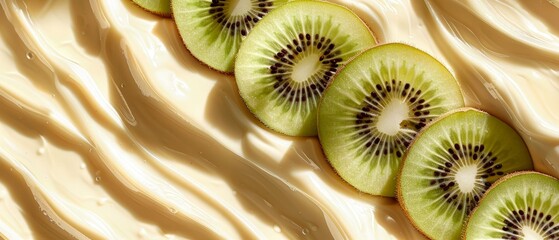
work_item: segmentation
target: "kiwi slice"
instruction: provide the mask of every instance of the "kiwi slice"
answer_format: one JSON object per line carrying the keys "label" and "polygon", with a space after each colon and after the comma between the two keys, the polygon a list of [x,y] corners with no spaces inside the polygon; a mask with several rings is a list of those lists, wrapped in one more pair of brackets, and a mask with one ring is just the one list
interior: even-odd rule
{"label": "kiwi slice", "polygon": [[237,57],[235,69],[235,75],[240,93],[249,109],[259,120],[272,129],[287,135],[298,136],[313,136],[317,134],[316,123],[316,111],[318,103],[324,90],[334,74],[352,57],[365,49],[375,45],[376,41],[369,29],[354,13],[344,7],[332,3],[316,1],[296,1],[288,3],[272,12],[258,24],[244,41]]}
{"label": "kiwi slice", "polygon": [[526,171],[510,174],[502,178],[491,187],[486,194],[481,200],[478,207],[473,211],[465,227],[463,238],[468,240],[483,239],[559,239],[559,181],[552,177],[539,173]]}
{"label": "kiwi slice", "polygon": [[219,71],[229,73],[233,71],[234,67],[234,60],[242,41],[259,21],[273,9],[287,2],[287,0],[172,0],[172,10],[174,18],[180,34],[185,45],[192,54],[196,58],[210,67]]}
{"label": "kiwi slice", "polygon": [[395,178],[402,156],[419,130],[436,117],[452,109],[464,106],[463,98],[458,85],[451,73],[435,59],[422,51],[404,44],[391,43],[372,48],[359,55],[340,72],[326,90],[318,110],[318,128],[319,138],[326,156],[333,167],[342,178],[359,190],[371,194],[391,197],[395,195]]}
{"label": "kiwi slice", "polygon": [[131,0],[135,3],[144,9],[155,14],[162,16],[167,17],[171,16],[171,13],[170,0]]}
{"label": "kiwi slice", "polygon": [[404,159],[398,181],[398,200],[415,227],[427,236],[433,239],[458,239],[464,222],[468,215],[491,185],[503,175],[516,171],[533,169],[532,162],[528,149],[522,139],[510,126],[496,118],[484,112],[470,108],[464,108],[446,115],[433,123],[421,132],[410,147]]}

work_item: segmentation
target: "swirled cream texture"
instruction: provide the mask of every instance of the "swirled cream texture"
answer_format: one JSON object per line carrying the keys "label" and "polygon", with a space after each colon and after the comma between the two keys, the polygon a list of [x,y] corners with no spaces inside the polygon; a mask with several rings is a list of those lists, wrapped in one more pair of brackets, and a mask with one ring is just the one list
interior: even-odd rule
{"label": "swirled cream texture", "polygon": [[[213,71],[196,61],[184,47],[172,21],[143,11],[127,0],[0,0],[0,235],[8,239],[400,239],[421,239],[421,235],[412,227],[394,200],[361,194],[338,178],[325,159],[316,138],[290,138],[268,131],[248,112],[238,94],[233,77]],[[465,92],[467,105],[483,109],[513,125],[521,134],[528,145],[538,170],[559,177],[559,9],[546,0],[499,1],[395,0],[336,0],[357,13],[373,31],[381,42],[402,42],[411,44],[435,56],[454,73]]]}

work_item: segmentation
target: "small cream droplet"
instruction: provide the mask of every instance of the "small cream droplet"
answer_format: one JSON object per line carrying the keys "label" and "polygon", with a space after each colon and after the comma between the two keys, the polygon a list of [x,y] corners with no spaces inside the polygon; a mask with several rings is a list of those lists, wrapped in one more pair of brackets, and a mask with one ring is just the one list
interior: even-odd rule
{"label": "small cream droplet", "polygon": [[101,176],[99,176],[101,172],[100,171],[96,171],[95,175],[96,177],[95,176],[95,181],[98,182],[101,180]]}
{"label": "small cream droplet", "polygon": [[147,230],[144,228],[140,228],[139,232],[138,230],[138,235],[139,237],[144,239],[145,238],[147,237]]}
{"label": "small cream droplet", "polygon": [[281,229],[278,225],[274,225],[273,228],[274,231],[278,233],[282,232],[281,231]]}
{"label": "small cream droplet", "polygon": [[39,155],[43,155],[46,151],[47,150],[43,147],[41,147],[37,150],[37,154]]}
{"label": "small cream droplet", "polygon": [[179,211],[173,207],[169,207],[168,210],[173,214],[175,214]]}
{"label": "small cream droplet", "polygon": [[45,217],[47,214],[48,213],[44,210],[42,210],[42,213]]}
{"label": "small cream droplet", "polygon": [[318,229],[319,228],[315,225],[311,225],[311,230],[313,231],[317,231]]}
{"label": "small cream droplet", "polygon": [[26,54],[26,58],[30,60],[32,60],[34,57],[34,53],[32,52],[27,52]]}
{"label": "small cream droplet", "polygon": [[309,229],[305,228],[302,229],[302,234],[304,235],[308,235],[310,233]]}
{"label": "small cream droplet", "polygon": [[85,169],[86,168],[86,164],[85,163],[81,163],[80,165],[80,169]]}
{"label": "small cream droplet", "polygon": [[101,206],[105,205],[109,200],[108,198],[104,197],[103,197],[101,198],[97,201],[97,203],[100,207]]}

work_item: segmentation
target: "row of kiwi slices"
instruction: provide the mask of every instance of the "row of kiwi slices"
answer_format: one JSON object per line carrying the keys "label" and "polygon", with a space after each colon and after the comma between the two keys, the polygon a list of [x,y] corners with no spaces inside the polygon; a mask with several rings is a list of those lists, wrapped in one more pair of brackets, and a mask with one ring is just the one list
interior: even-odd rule
{"label": "row of kiwi slices", "polygon": [[192,55],[215,70],[228,73],[234,72],[240,94],[250,111],[264,124],[275,131],[292,136],[318,136],[327,159],[339,176],[359,191],[381,196],[396,197],[409,219],[417,229],[431,239],[458,239],[461,235],[466,239],[559,239],[558,181],[546,175],[525,171],[533,169],[531,157],[523,140],[510,126],[487,113],[471,108],[465,108],[462,94],[456,79],[441,63],[425,52],[405,44],[391,43],[376,46],[377,40],[360,18],[347,8],[328,2],[304,0],[132,0],[146,9],[164,16],[173,15],[184,43]]}
{"label": "row of kiwi slices", "polygon": [[333,78],[324,92],[318,108],[318,136],[326,157],[335,170],[343,179],[362,192],[391,197],[395,194],[406,215],[417,229],[431,239],[506,239],[559,239],[559,181],[549,176],[528,171],[534,169],[529,150],[519,134],[506,123],[487,113],[473,108],[464,107],[460,88],[451,73],[433,57],[415,48],[400,43],[391,43],[377,46],[363,52],[347,63]]}
{"label": "row of kiwi slices", "polygon": [[[514,189],[517,185],[505,184],[502,191],[515,191],[515,194],[504,195],[498,200],[485,200],[476,218],[488,219],[491,215],[493,221],[488,224],[480,224],[475,220],[463,231],[464,223],[488,190],[498,179],[510,173],[533,169],[531,157],[525,143],[516,131],[497,118],[477,109],[463,107],[463,100],[459,86],[450,72],[430,55],[404,44],[392,43],[377,46],[365,51],[350,61],[338,72],[324,92],[318,108],[318,135],[326,157],[335,170],[343,179],[362,192],[391,197],[395,194],[406,215],[417,229],[431,239],[459,239],[462,232],[465,239],[516,239],[539,236],[543,239],[559,237],[559,226],[554,226],[559,218],[559,209],[553,192],[546,195],[539,194],[540,186],[523,185],[523,189]],[[521,216],[520,211],[532,211],[536,216]],[[550,179],[554,184],[559,188],[559,182]],[[480,232],[477,228],[486,229]]]}

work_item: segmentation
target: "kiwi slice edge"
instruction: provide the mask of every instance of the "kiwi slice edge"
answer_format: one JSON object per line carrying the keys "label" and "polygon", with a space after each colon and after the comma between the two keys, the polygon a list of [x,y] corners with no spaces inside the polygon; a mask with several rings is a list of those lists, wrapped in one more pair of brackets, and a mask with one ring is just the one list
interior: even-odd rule
{"label": "kiwi slice edge", "polygon": [[[487,166],[495,171],[495,176],[482,176],[486,178],[485,185],[481,184],[484,189],[475,200],[475,205],[471,206],[461,206],[460,212],[471,212],[490,187],[503,176],[513,172],[524,171],[529,171],[533,169],[532,159],[525,143],[519,134],[510,126],[505,122],[494,116],[482,110],[470,107],[464,107],[449,112],[443,115],[423,129],[419,133],[410,146],[403,159],[397,178],[397,199],[405,214],[416,229],[424,235],[432,239],[454,239],[459,238],[462,231],[463,223],[468,219],[468,214],[459,216],[453,215],[451,219],[442,223],[450,225],[433,230],[433,229],[426,230],[426,226],[431,227],[438,227],[441,223],[434,218],[424,219],[416,219],[415,215],[422,215],[416,212],[419,207],[424,215],[429,215],[429,213],[438,211],[439,209],[434,210],[424,205],[418,207],[408,206],[412,204],[407,202],[416,200],[408,193],[415,188],[419,188],[416,183],[421,181],[419,180],[414,181],[407,179],[404,184],[404,172],[417,166],[408,166],[410,162],[410,154],[418,154],[414,149],[418,144],[418,142],[427,141],[423,136],[430,131],[435,127],[440,127],[441,122],[455,120],[448,117],[458,118],[458,114],[465,114],[469,113],[482,114],[489,119],[491,119],[494,123],[505,127],[505,130],[512,134],[508,139],[501,139],[503,140],[517,142],[516,148],[506,147],[502,150],[508,150],[513,149],[523,155],[515,162],[513,167],[504,167],[499,157],[498,163],[493,163],[493,165]],[[452,194],[448,196],[440,196],[446,201],[452,201],[452,205],[456,207],[460,204],[452,199]],[[463,148],[463,150],[452,149],[461,157],[463,156],[457,153],[461,151],[470,152],[474,152]],[[433,173],[436,171],[440,173],[444,171],[439,168],[429,173]],[[454,183],[448,188],[458,188]],[[431,188],[439,188],[438,182]],[[477,160],[482,161],[481,153]],[[410,182],[416,184],[410,188]],[[496,165],[501,165],[497,170]],[[471,149],[477,149],[474,145]],[[497,157],[499,153],[492,156]],[[484,168],[488,163],[482,165]],[[492,162],[488,157],[487,161]],[[455,221],[454,224],[448,222]],[[450,203],[445,201],[443,204]],[[415,202],[416,205],[422,205]],[[446,206],[448,211],[449,206]],[[414,213],[409,211],[416,211]]]}
{"label": "kiwi slice edge", "polygon": [[[435,110],[431,110],[433,114],[427,121],[419,123],[416,127],[420,129],[437,116],[451,110],[464,106],[463,96],[457,81],[447,68],[439,61],[429,54],[421,50],[403,43],[384,43],[366,50],[354,57],[352,61],[335,75],[335,80],[331,82],[325,91],[324,96],[319,105],[319,115],[318,119],[319,133],[319,139],[327,159],[335,171],[341,178],[359,191],[379,196],[390,197],[395,197],[395,177],[398,170],[399,161],[404,154],[406,146],[387,154],[393,154],[390,166],[374,169],[367,172],[356,167],[352,170],[345,170],[343,166],[348,166],[351,157],[343,157],[348,153],[337,145],[343,145],[347,139],[339,140],[338,136],[342,134],[335,130],[339,122],[328,119],[337,114],[336,110],[332,110],[332,102],[339,102],[344,94],[338,94],[343,92],[347,89],[364,88],[360,85],[368,84],[367,93],[380,82],[376,81],[372,86],[372,80],[365,80],[355,84],[351,79],[369,78],[358,74],[368,67],[354,66],[356,61],[366,62],[370,59],[380,59],[388,61],[403,58],[402,62],[411,65],[410,69],[416,67],[421,71],[428,72],[425,76],[431,76],[432,88],[425,87],[424,91],[429,90],[431,96],[442,94],[447,96],[438,100],[444,99],[443,102],[449,106]],[[393,85],[389,83],[385,84],[383,91],[396,92],[396,90],[418,93],[414,88],[427,82],[417,76],[412,77],[402,76],[402,85]],[[386,161],[386,157],[379,160],[380,157],[366,160],[374,165],[373,161]],[[416,105],[419,100],[411,100],[410,106]],[[408,99],[415,99],[412,94],[408,94]],[[338,79],[345,74],[349,76],[344,79]],[[413,109],[409,108],[409,114],[414,114]],[[393,55],[385,60],[384,55]],[[328,94],[337,96],[330,99]],[[411,124],[407,119],[404,125]],[[392,85],[392,90],[385,86]],[[369,177],[362,177],[368,173]],[[333,90],[338,92],[330,94]],[[368,149],[372,147],[365,145]]]}
{"label": "kiwi slice edge", "polygon": [[[338,70],[357,54],[368,48],[377,44],[376,38],[366,24],[353,12],[344,6],[329,2],[323,1],[300,0],[287,3],[271,12],[256,26],[246,38],[241,46],[235,62],[235,77],[240,94],[251,113],[262,123],[267,127],[277,132],[290,136],[313,136],[317,135],[316,118],[317,107],[324,90]],[[294,68],[308,56],[307,51],[319,54],[324,54],[325,59],[316,59],[320,69],[304,81],[295,81],[292,77],[284,75],[283,82],[274,84],[275,80],[269,81],[269,74],[276,75],[283,73],[277,72],[272,65],[280,63],[280,59],[294,56],[293,65],[289,58],[277,71],[281,71],[281,67],[290,65],[294,69],[286,68],[287,74],[295,72]],[[265,51],[269,59],[276,58],[273,62],[256,57],[260,51]],[[267,83],[269,88],[273,85],[275,93],[269,91],[261,92],[254,90],[258,88],[265,88]],[[291,114],[298,109],[288,109],[290,105],[301,106],[303,114]],[[299,98],[292,101],[288,93],[295,93],[294,98]],[[274,46],[265,46],[253,47],[268,43]],[[281,33],[275,27],[280,28],[288,33]],[[301,45],[302,52],[294,52]],[[271,36],[281,40],[274,41]],[[273,100],[274,104],[266,104]],[[333,47],[329,51],[326,47]],[[276,99],[282,103],[275,103]],[[254,67],[258,65],[267,67]],[[293,82],[297,82],[294,88]]]}
{"label": "kiwi slice edge", "polygon": [[171,5],[170,0],[132,0],[136,5],[147,11],[160,16],[165,17],[171,17]]}
{"label": "kiwi slice edge", "polygon": [[[233,4],[231,0],[207,0],[203,1],[195,0],[171,0],[171,11],[180,36],[183,43],[189,52],[201,63],[216,71],[228,74],[232,74],[234,69],[234,64],[236,55],[246,35],[266,16],[276,8],[291,0],[240,0]],[[250,1],[249,5],[245,4]]]}
{"label": "kiwi slice edge", "polygon": [[[493,210],[504,206],[498,205],[504,201],[511,200],[509,196],[502,196],[513,191],[517,194],[520,192],[514,190],[521,187],[521,183],[531,189],[537,190],[541,193],[543,192],[541,188],[545,188],[548,190],[552,190],[549,195],[556,194],[556,200],[559,195],[559,180],[553,176],[534,171],[518,171],[506,175],[494,183],[484,195],[477,207],[473,210],[468,220],[465,224],[461,235],[462,239],[478,239],[483,236],[483,229],[475,225],[475,221],[486,221],[484,220],[479,220],[481,214],[487,214],[488,211],[495,212]],[[510,224],[518,226],[518,224],[526,224],[526,221],[533,221],[527,224],[537,224],[540,230],[546,229],[548,234],[546,239],[555,239],[559,238],[559,204],[554,207],[550,205],[548,210],[555,210],[556,212],[552,214],[548,212],[544,213],[542,209],[537,209],[533,206],[522,209],[516,209],[507,216],[512,218]],[[513,231],[510,227],[507,229],[502,229],[507,226],[507,222],[503,221],[497,230],[502,234],[496,233],[494,238],[505,238],[503,232]],[[542,208],[545,203],[540,203],[538,207]],[[515,203],[519,196],[515,196]],[[500,224],[493,222],[493,226]],[[525,212],[527,218],[523,218]],[[511,191],[510,188],[516,188]],[[518,234],[521,234],[521,228]],[[511,239],[509,234],[508,239]],[[502,202],[495,202],[499,200]],[[505,191],[509,192],[503,193]]]}

